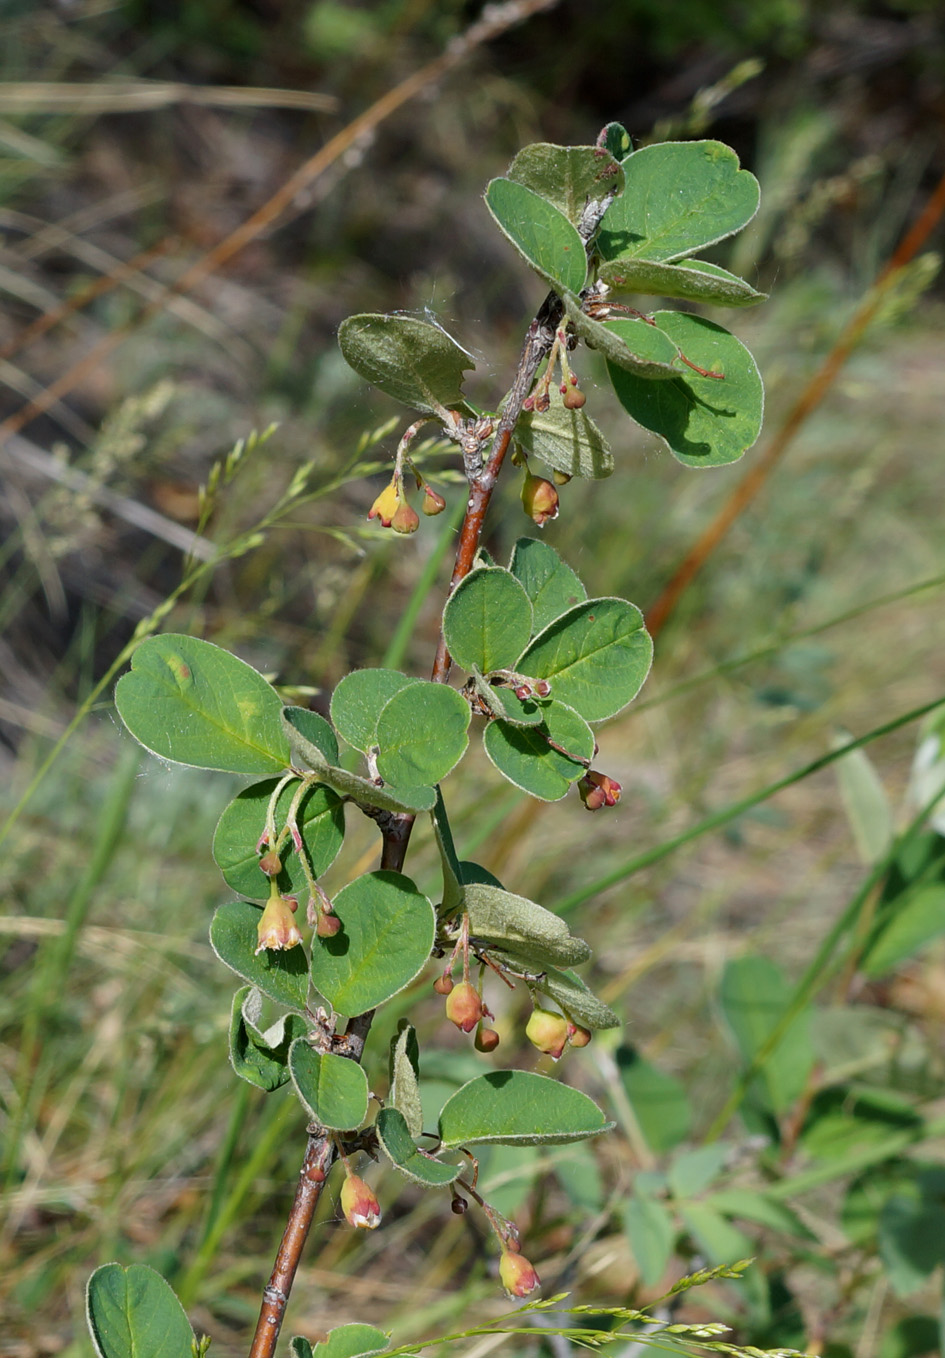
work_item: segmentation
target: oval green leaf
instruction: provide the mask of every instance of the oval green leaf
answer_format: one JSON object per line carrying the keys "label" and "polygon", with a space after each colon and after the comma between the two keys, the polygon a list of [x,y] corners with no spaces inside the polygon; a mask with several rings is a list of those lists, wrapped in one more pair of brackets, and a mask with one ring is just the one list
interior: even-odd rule
{"label": "oval green leaf", "polygon": [[345,676],[335,688],[330,704],[331,720],[339,735],[355,749],[365,752],[378,743],[376,733],[378,717],[391,698],[409,686],[423,681],[405,675],[398,671],[384,668],[369,668],[354,671]]}
{"label": "oval green leaf", "polygon": [[487,1073],[468,1082],[453,1094],[441,1110],[438,1129],[443,1147],[450,1149],[478,1143],[529,1144],[562,1144],[597,1135],[613,1127],[593,1101],[581,1092],[547,1077],[529,1072],[506,1070]]}
{"label": "oval green leaf", "polygon": [[706,141],[657,143],[643,148],[624,159],[625,190],[606,212],[595,244],[604,260],[627,256],[665,262],[687,256],[742,229],[755,215],[761,198],[757,180],[747,171],[740,169],[736,152],[718,141]]}
{"label": "oval green leaf", "polygon": [[375,1327],[365,1324],[353,1323],[337,1327],[329,1331],[326,1339],[312,1346],[308,1340],[295,1336],[289,1345],[294,1358],[372,1358],[390,1348],[390,1337]]}
{"label": "oval green leaf", "polygon": [[146,639],[133,654],[130,671],[117,682],[115,700],[119,716],[134,737],[153,754],[179,764],[243,774],[267,774],[287,769],[291,753],[281,726],[282,703],[276,692],[254,668],[214,644],[184,635],[167,634]]}
{"label": "oval green leaf", "polygon": [[353,1060],[334,1053],[318,1053],[305,1038],[298,1038],[289,1050],[289,1069],[295,1090],[314,1120],[330,1130],[344,1131],[358,1128],[366,1117],[369,1097],[367,1076],[361,1066]]}
{"label": "oval green leaf", "polygon": [[625,600],[614,598],[587,600],[561,616],[536,637],[520,659],[517,668],[535,678],[545,678],[551,682],[553,699],[572,706],[586,721],[593,722],[613,716],[635,697],[646,678],[652,661],[653,647],[640,610]]}
{"label": "oval green leaf", "polygon": [[[720,990],[720,1004],[745,1064],[752,1062],[792,1003],[793,990],[777,965],[765,957],[747,955],[728,962],[723,973]],[[815,1061],[810,1032],[812,1010],[806,1005],[790,1023],[774,1050],[766,1056],[756,1086],[766,1107],[776,1114],[784,1113],[804,1091]]]}
{"label": "oval green leaf", "polygon": [[622,1085],[647,1144],[653,1152],[658,1154],[672,1149],[689,1136],[692,1122],[691,1108],[685,1088],[675,1077],[646,1061],[633,1046],[621,1046],[616,1051],[615,1058]]}
{"label": "oval green leaf", "polygon": [[620,192],[624,185],[624,173],[618,161],[608,151],[596,146],[561,146],[545,143],[536,143],[525,147],[516,155],[508,171],[508,179],[523,185],[552,204],[578,229],[585,222],[588,207]]}
{"label": "oval green leaf", "polygon": [[[241,896],[262,900],[268,898],[268,880],[260,870],[256,846],[264,830],[269,800],[277,784],[277,779],[269,779],[246,788],[226,807],[217,825],[213,841],[213,856],[229,887]],[[297,811],[297,822],[313,875],[317,878],[327,870],[342,846],[345,826],[343,805],[336,793],[321,784],[313,784],[304,795]],[[283,868],[278,879],[279,890],[288,895],[306,890],[307,882],[299,856],[289,838],[283,852]],[[299,782],[292,782],[282,789],[276,805],[276,824],[279,829],[283,825],[291,803],[299,788]]]}
{"label": "oval green leaf", "polygon": [[90,1277],[87,1288],[87,1321],[92,1341],[99,1358],[192,1358],[195,1336],[181,1304],[167,1282],[154,1270],[144,1265],[135,1264],[125,1267],[117,1263],[109,1263],[98,1267]]}
{"label": "oval green leaf", "polygon": [[525,412],[516,423],[514,437],[527,454],[536,456],[558,472],[587,479],[604,479],[613,472],[614,463],[609,446],[602,433],[583,410],[569,410],[564,405],[564,399],[557,387],[553,385],[549,392],[550,404],[547,410]]}
{"label": "oval green leaf", "polygon": [[756,290],[744,280],[714,264],[699,260],[688,260],[678,264],[667,264],[651,260],[626,258],[604,263],[599,272],[599,279],[613,291],[693,300],[703,304],[736,307],[751,306],[765,300],[767,295]]}
{"label": "oval green leaf", "polygon": [[220,960],[237,974],[279,1003],[298,1011],[304,1010],[308,991],[308,967],[305,950],[301,945],[281,951],[265,949],[257,955],[258,937],[257,929],[262,912],[260,907],[244,901],[235,901],[220,907],[215,913],[210,930],[211,946]]}
{"label": "oval green leaf", "polygon": [[500,229],[534,270],[555,289],[579,293],[586,279],[587,265],[584,243],[574,226],[555,206],[525,186],[510,179],[498,178],[488,185],[485,197],[486,205]]}
{"label": "oval green leaf", "polygon": [[360,314],[348,318],[339,326],[338,339],[342,353],[349,366],[365,380],[412,409],[431,414],[437,413],[438,407],[454,408],[463,406],[462,385],[465,372],[476,367],[472,357],[437,325],[413,317],[377,314]]}
{"label": "oval green leaf", "polygon": [[476,669],[484,673],[513,666],[532,634],[533,616],[531,603],[523,586],[511,573],[499,567],[473,569],[460,583],[446,604],[443,616],[444,638],[454,661],[468,673]]}
{"label": "oval green leaf", "polygon": [[427,963],[435,937],[435,918],[432,904],[408,877],[392,871],[382,870],[365,874],[346,885],[334,899],[334,909],[342,924],[342,930],[332,938],[314,940],[311,970],[313,984],[339,1014],[352,1018],[390,999],[412,981]]}
{"label": "oval green leaf", "polygon": [[470,883],[465,886],[464,904],[469,917],[470,933],[477,941],[515,950],[527,947],[529,952],[541,965],[574,965],[587,960],[592,951],[585,941],[573,936],[563,918],[527,899],[491,885]]}
{"label": "oval green leaf", "polygon": [[449,1165],[423,1153],[414,1142],[403,1115],[394,1107],[387,1107],[379,1111],[376,1122],[376,1130],[381,1147],[394,1166],[409,1179],[426,1187],[443,1187],[455,1181],[463,1171],[464,1164]]}
{"label": "oval green leaf", "polygon": [[560,702],[553,701],[543,704],[544,720],[540,726],[521,727],[499,719],[489,722],[483,737],[486,754],[500,773],[516,786],[542,801],[555,801],[565,796],[572,783],[582,776],[593,754],[595,745],[593,733],[583,718],[573,709]]}
{"label": "oval green leaf", "polygon": [[457,691],[444,684],[420,681],[396,693],[382,711],[377,722],[377,770],[381,778],[395,788],[435,785],[449,773],[464,753],[468,743],[467,731],[471,715],[469,705]]}
{"label": "oval green leaf", "polygon": [[325,760],[330,766],[339,763],[339,750],[336,736],[330,724],[319,714],[301,706],[290,706],[282,710],[283,729],[289,740],[293,756],[300,755],[302,761],[320,768]]}
{"label": "oval green leaf", "polygon": [[[691,369],[677,368],[677,377],[670,383],[650,384],[608,362],[609,375],[620,402],[636,422],[660,436],[680,462],[695,467],[721,466],[738,460],[757,438],[763,422],[764,392],[760,375],[751,353],[729,331],[703,318],[680,312],[660,311],[653,317],[689,360],[710,371],[721,373],[721,378],[703,377]],[[607,323],[618,334],[631,322],[619,320]]]}
{"label": "oval green leaf", "polygon": [[510,563],[510,571],[522,584],[532,604],[534,632],[539,632],[572,607],[586,599],[586,590],[576,573],[567,565],[550,545],[536,538],[521,538],[515,543]]}

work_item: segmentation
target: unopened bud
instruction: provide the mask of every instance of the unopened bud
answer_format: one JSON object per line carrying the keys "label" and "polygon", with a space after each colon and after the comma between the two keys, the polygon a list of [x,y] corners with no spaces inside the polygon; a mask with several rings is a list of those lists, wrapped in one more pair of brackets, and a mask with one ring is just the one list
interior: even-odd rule
{"label": "unopened bud", "polygon": [[622,788],[619,782],[594,770],[589,770],[578,782],[578,791],[582,801],[588,810],[593,811],[615,806],[620,799]]}
{"label": "unopened bud", "polygon": [[420,522],[419,516],[413,508],[406,501],[402,501],[394,514],[390,525],[395,532],[404,535],[411,534],[418,529]]}
{"label": "unopened bud", "polygon": [[582,408],[586,402],[586,395],[576,386],[569,386],[563,394],[563,405],[570,410],[576,410]]}
{"label": "unopened bud", "polygon": [[567,1030],[568,1042],[572,1047],[579,1048],[587,1047],[592,1038],[592,1032],[588,1029],[575,1024],[569,1020]]}
{"label": "unopened bud", "polygon": [[534,399],[534,408],[537,412],[542,413],[546,412],[550,406],[550,398],[546,390],[536,395]]}
{"label": "unopened bud", "polygon": [[382,527],[386,528],[391,527],[395,515],[402,502],[395,477],[391,481],[374,501],[368,514],[368,519],[379,518]]}
{"label": "unopened bud", "polygon": [[544,478],[535,476],[528,472],[524,480],[521,497],[525,511],[539,527],[543,527],[546,522],[557,517],[559,504],[557,491],[552,483]]}
{"label": "unopened bud", "polygon": [[561,1057],[568,1040],[568,1023],[564,1016],[559,1013],[536,1006],[533,1011],[526,1027],[526,1035],[530,1042],[540,1051],[551,1056],[555,1061]]}
{"label": "unopened bud", "polygon": [[433,985],[434,992],[447,997],[452,991],[454,987],[454,983],[451,974],[447,971],[437,978]]}
{"label": "unopened bud", "polygon": [[335,914],[319,911],[316,924],[316,935],[320,938],[328,938],[333,937],[339,933],[342,927],[342,922]]}
{"label": "unopened bud", "polygon": [[281,897],[273,879],[270,886],[270,896],[257,927],[258,945],[255,951],[257,955],[264,950],[287,950],[302,943],[302,936],[293,917],[298,905],[297,898],[289,896]]}
{"label": "unopened bud", "polygon": [[534,691],[536,695],[542,698],[547,697],[551,691],[551,684],[545,679],[538,679],[534,685]]}
{"label": "unopened bud", "polygon": [[480,1025],[477,1031],[474,1041],[474,1045],[477,1050],[484,1053],[488,1053],[494,1051],[499,1044],[500,1039],[498,1034],[494,1029]]}
{"label": "unopened bud", "polygon": [[341,1191],[341,1208],[348,1222],[354,1227],[373,1230],[381,1223],[381,1209],[376,1197],[364,1180],[355,1175],[347,1175]]}
{"label": "unopened bud", "polygon": [[469,1033],[479,1022],[482,1016],[482,1003],[476,987],[466,980],[453,987],[447,998],[446,1009],[447,1018],[464,1032]]}
{"label": "unopened bud", "polygon": [[258,866],[263,873],[269,877],[274,877],[278,876],[282,868],[282,863],[279,854],[273,850],[269,850],[260,858]]}
{"label": "unopened bud", "polygon": [[526,1298],[540,1286],[540,1280],[534,1267],[523,1255],[504,1250],[501,1257],[499,1267],[499,1276],[503,1287],[509,1297],[515,1299]]}
{"label": "unopened bud", "polygon": [[424,488],[424,495],[421,507],[424,514],[428,516],[433,516],[442,512],[446,507],[446,503],[445,498],[436,492],[427,484]]}

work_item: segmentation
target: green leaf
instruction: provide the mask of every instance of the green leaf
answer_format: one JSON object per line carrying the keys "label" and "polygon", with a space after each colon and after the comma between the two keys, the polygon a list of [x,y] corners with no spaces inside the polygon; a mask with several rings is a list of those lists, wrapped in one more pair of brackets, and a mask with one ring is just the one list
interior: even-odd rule
{"label": "green leaf", "polygon": [[701,1251],[712,1265],[729,1265],[750,1257],[753,1253],[751,1240],[705,1202],[687,1202],[679,1205],[679,1213],[687,1229]]}
{"label": "green leaf", "polygon": [[353,1060],[331,1052],[321,1053],[315,1050],[304,1037],[293,1042],[289,1054],[289,1069],[295,1090],[315,1121],[331,1130],[343,1131],[357,1129],[366,1117],[369,1097],[367,1077],[361,1066]]}
{"label": "green leaf", "polygon": [[640,149],[622,161],[626,182],[624,193],[611,204],[604,218],[595,244],[604,260],[627,256],[665,262],[687,256],[742,229],[756,214],[761,196],[756,178],[740,168],[737,153],[720,142],[707,141],[657,143]]}
{"label": "green leaf", "polygon": [[558,209],[530,189],[509,179],[498,178],[488,185],[485,197],[486,204],[497,225],[531,267],[555,289],[578,293],[583,288],[587,272],[587,263],[584,244],[576,229]]}
{"label": "green leaf", "polygon": [[524,412],[515,425],[514,438],[530,457],[534,455],[558,472],[588,479],[604,479],[613,472],[614,462],[605,437],[583,410],[570,410],[565,407],[564,399],[557,386],[552,385],[549,392],[550,406],[542,412],[535,410]]}
{"label": "green leaf", "polygon": [[[779,968],[767,958],[745,955],[726,964],[721,983],[720,1002],[725,1018],[735,1038],[744,1063],[751,1062],[782,1017],[792,999],[792,992]],[[766,1106],[775,1114],[783,1113],[803,1093],[814,1062],[814,1054],[810,1037],[811,1010],[806,1006],[787,1029],[778,1045],[765,1061],[759,1079]]]}
{"label": "green leaf", "polygon": [[[680,462],[695,467],[722,466],[737,460],[757,439],[763,421],[764,391],[757,367],[749,351],[730,332],[701,317],[680,312],[660,311],[653,315],[658,325],[690,361],[709,371],[723,374],[721,378],[703,377],[691,369],[679,369],[673,382],[649,383],[607,361],[610,378],[620,402],[636,422],[660,436]],[[639,322],[620,320],[608,322],[609,328],[619,334]]]}
{"label": "green leaf", "polygon": [[342,930],[332,938],[315,940],[311,968],[313,984],[335,1011],[345,1017],[355,1017],[383,1003],[408,985],[426,965],[434,942],[435,919],[432,905],[409,878],[397,872],[381,870],[364,874],[346,885],[334,899],[334,911],[342,922]]}
{"label": "green leaf", "polygon": [[607,124],[602,131],[598,139],[598,144],[608,151],[616,159],[622,162],[632,152],[632,140],[628,132],[619,122],[614,121]]}
{"label": "green leaf", "polygon": [[[593,732],[581,716],[563,703],[553,701],[542,704],[544,719],[540,726],[521,727],[497,718],[487,726],[483,737],[486,754],[498,770],[512,783],[540,800],[553,801],[564,797],[573,782],[582,776],[591,757],[595,747]],[[552,748],[549,739],[561,748]]]}
{"label": "green leaf", "polygon": [[943,1185],[939,1181],[935,1194],[895,1195],[885,1203],[879,1217],[879,1251],[889,1282],[898,1296],[907,1296],[919,1289],[937,1266],[945,1261],[945,1208],[943,1204]]}
{"label": "green leaf", "polygon": [[578,300],[566,294],[563,300],[571,327],[589,347],[600,352],[610,364],[647,380],[669,380],[678,375],[679,369],[676,365],[678,348],[662,330],[642,319],[622,321],[619,328],[612,322],[602,323],[585,314]]}
{"label": "green leaf", "polygon": [[329,1331],[326,1339],[312,1346],[309,1340],[299,1337],[293,1337],[290,1346],[293,1358],[372,1358],[390,1348],[390,1337],[375,1327],[365,1324],[353,1323],[333,1328]]}
{"label": "green leaf", "polygon": [[612,292],[651,295],[692,300],[703,304],[736,307],[752,306],[766,299],[767,294],[756,290],[744,280],[717,265],[701,260],[689,260],[679,264],[669,264],[647,259],[621,258],[604,264],[599,271],[599,281],[605,283]]}
{"label": "green leaf", "polygon": [[623,1021],[612,1009],[591,992],[584,982],[570,971],[564,971],[551,967],[546,967],[542,976],[535,988],[552,998],[577,1023],[594,1031],[620,1027]]}
{"label": "green leaf", "polygon": [[625,1232],[645,1286],[654,1287],[660,1282],[672,1257],[676,1235],[676,1231],[672,1216],[665,1206],[657,1200],[639,1192],[634,1192],[624,1210],[623,1219]]}
{"label": "green leaf", "polygon": [[[377,745],[377,721],[386,704],[398,693],[412,685],[423,681],[390,669],[374,668],[353,671],[340,680],[334,691],[330,702],[331,720],[339,735],[352,747],[364,752]],[[336,763],[338,759],[327,762]]]}
{"label": "green leaf", "polygon": [[229,1039],[229,1054],[235,1073],[241,1078],[266,1092],[271,1092],[288,1082],[288,1057],[290,1044],[307,1032],[307,1022],[301,1015],[291,1013],[281,1017],[264,1032],[259,1026],[262,1011],[262,994],[257,988],[247,986],[236,992],[232,1006]]}
{"label": "green leaf", "polygon": [[396,693],[385,706],[377,720],[377,769],[380,776],[395,788],[436,784],[449,773],[464,753],[468,743],[467,731],[471,715],[468,703],[456,690],[444,684],[421,681]]}
{"label": "green leaf", "polygon": [[308,991],[308,968],[305,950],[302,946],[284,950],[265,949],[257,955],[258,938],[257,927],[263,911],[257,906],[241,900],[221,906],[215,913],[210,930],[211,946],[220,960],[252,985],[285,1007],[300,1011],[304,1010]]}
{"label": "green leaf", "polygon": [[396,1168],[409,1179],[426,1187],[443,1187],[455,1181],[463,1171],[464,1164],[448,1165],[429,1155],[425,1155],[415,1144],[405,1119],[401,1112],[393,1107],[387,1107],[379,1111],[376,1122],[376,1129],[381,1147]]}
{"label": "green leaf", "polygon": [[720,1141],[682,1152],[675,1157],[669,1167],[667,1176],[670,1189],[676,1198],[688,1198],[699,1194],[713,1182],[721,1172],[730,1153],[730,1146]]}
{"label": "green leaf", "polygon": [[150,1267],[137,1264],[124,1267],[117,1263],[109,1263],[96,1268],[87,1285],[87,1321],[92,1341],[99,1358],[191,1358],[195,1336],[181,1304],[167,1282]]}
{"label": "green leaf", "polygon": [[861,964],[861,969],[869,976],[879,976],[889,971],[901,962],[919,953],[929,943],[945,933],[945,885],[939,883],[920,887],[912,892],[906,892],[877,919],[877,928]]}
{"label": "green leaf", "polygon": [[484,674],[513,666],[532,634],[533,607],[523,586],[510,572],[499,567],[473,569],[460,583],[447,602],[443,616],[443,635],[455,663],[468,672],[478,669]]}
{"label": "green leaf", "polygon": [[607,151],[595,146],[561,146],[545,143],[537,143],[525,147],[516,155],[508,171],[508,179],[523,185],[552,204],[578,229],[585,222],[588,205],[598,203],[623,189],[624,175],[618,160]]}
{"label": "green leaf", "polygon": [[649,671],[653,649],[640,609],[622,599],[604,598],[585,601],[561,616],[536,637],[519,660],[517,668],[536,678],[544,678],[552,682],[552,699],[571,706],[588,722],[603,720],[616,714],[637,695]]}
{"label": "green leaf", "polygon": [[781,1202],[769,1197],[763,1192],[740,1188],[718,1190],[705,1200],[708,1206],[727,1217],[737,1217],[801,1239],[815,1239],[814,1233],[808,1229],[794,1211]]}
{"label": "green leaf", "polygon": [[[893,815],[885,789],[872,761],[863,749],[854,749],[837,761],[834,766],[844,807],[861,860],[868,865],[876,864],[887,855],[894,837]],[[848,732],[836,732],[833,743],[835,749],[847,743],[851,738]]]}
{"label": "green leaf", "polygon": [[593,1101],[579,1091],[547,1077],[529,1072],[508,1070],[490,1072],[465,1083],[447,1102],[440,1112],[439,1131],[443,1147],[454,1148],[477,1143],[530,1144],[562,1144],[595,1136],[613,1127]]}
{"label": "green leaf", "polygon": [[152,753],[176,763],[234,773],[267,774],[287,769],[290,751],[280,723],[282,704],[277,693],[258,672],[237,657],[211,643],[183,635],[167,634],[146,639],[133,654],[130,671],[117,682],[115,697],[118,714],[133,736]]}
{"label": "green leaf", "polygon": [[447,917],[459,909],[463,901],[462,878],[461,870],[453,839],[441,790],[438,787],[436,804],[431,813],[435,838],[440,856],[443,877],[442,914]]}
{"label": "green leaf", "polygon": [[462,388],[465,372],[476,367],[473,359],[440,327],[424,320],[398,315],[363,314],[346,318],[339,327],[338,339],[344,359],[354,371],[365,380],[410,408],[429,414],[436,413],[438,407],[453,408],[464,407]]}
{"label": "green leaf", "polygon": [[504,683],[492,682],[486,683],[478,673],[474,671],[473,678],[476,695],[483,699],[489,712],[498,719],[520,727],[534,727],[541,726],[545,719],[549,704],[534,698],[520,699],[514,690]]}
{"label": "green leaf", "polygon": [[648,1062],[632,1046],[621,1046],[616,1051],[615,1058],[623,1087],[645,1140],[652,1151],[659,1153],[671,1149],[687,1138],[691,1129],[691,1107],[684,1087],[677,1079]]}
{"label": "green leaf", "polygon": [[537,633],[576,604],[586,599],[586,591],[575,571],[563,561],[555,549],[537,538],[520,538],[514,546],[510,563],[510,570],[522,584],[532,604],[533,610],[533,629]]}
{"label": "green leaf", "polygon": [[493,886],[468,884],[464,891],[464,904],[469,916],[470,934],[475,940],[527,955],[539,965],[572,965],[588,960],[592,951],[585,941],[572,935],[565,921],[559,916],[527,899]]}
{"label": "green leaf", "polygon": [[[213,856],[229,887],[241,896],[263,900],[268,897],[268,880],[258,867],[259,857],[256,846],[264,830],[269,799],[279,780],[269,779],[244,789],[224,810],[216,827],[213,842]],[[297,811],[297,822],[314,877],[320,877],[334,860],[343,843],[345,825],[343,805],[335,793],[320,784],[313,784],[304,795]],[[307,881],[298,855],[290,838],[283,850],[283,868],[277,880],[283,894],[298,894],[306,889]],[[283,789],[276,804],[276,825],[281,828],[300,783],[292,782]]]}
{"label": "green leaf", "polygon": [[423,1129],[423,1118],[419,1082],[419,1048],[415,1028],[405,1019],[400,1019],[396,1032],[390,1040],[388,1105],[396,1109],[401,1114],[412,1137],[418,1137]]}
{"label": "green leaf", "polygon": [[299,755],[306,764],[312,757],[319,768],[324,760],[335,766],[339,761],[339,749],[336,736],[330,724],[319,714],[305,707],[291,706],[282,709],[283,729],[288,737],[293,755]]}

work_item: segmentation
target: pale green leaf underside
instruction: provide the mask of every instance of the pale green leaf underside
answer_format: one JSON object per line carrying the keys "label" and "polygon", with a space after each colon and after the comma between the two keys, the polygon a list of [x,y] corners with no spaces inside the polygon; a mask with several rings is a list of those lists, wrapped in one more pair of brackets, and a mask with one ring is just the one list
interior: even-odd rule
{"label": "pale green leaf underside", "polygon": [[[633,419],[662,438],[679,461],[694,467],[721,466],[738,460],[759,436],[763,417],[764,393],[759,371],[749,351],[729,331],[703,318],[679,312],[658,311],[653,318],[689,360],[710,371],[721,373],[722,378],[703,377],[691,369],[679,368],[674,382],[647,383],[608,363],[609,373],[617,396]],[[609,322],[608,327],[619,333],[632,322],[620,320]]]}
{"label": "pale green leaf underside", "polygon": [[314,986],[343,1017],[355,1017],[385,1002],[411,982],[427,962],[435,938],[435,919],[432,905],[407,876],[382,869],[361,876],[344,886],[334,899],[334,911],[342,923],[342,930],[333,937],[313,941],[311,971]]}
{"label": "pale green leaf underside", "polygon": [[483,884],[467,884],[464,890],[471,934],[476,940],[515,950],[526,946],[543,964],[570,966],[587,960],[592,953],[585,941],[572,935],[565,921],[559,916],[532,901],[499,888]]}
{"label": "pale green leaf underside", "polygon": [[599,270],[599,279],[615,292],[642,294],[691,300],[708,305],[739,307],[754,305],[766,299],[767,294],[757,291],[743,279],[707,261],[687,260],[682,263],[670,264],[643,259],[625,258],[605,263]]}
{"label": "pale green leaf underside", "polygon": [[376,1129],[382,1149],[397,1169],[413,1182],[429,1187],[443,1187],[455,1181],[463,1171],[464,1164],[449,1165],[422,1153],[413,1140],[403,1115],[395,1107],[387,1107],[379,1111],[376,1122]]}
{"label": "pale green leaf underside", "polygon": [[519,1071],[494,1071],[469,1081],[453,1094],[440,1112],[439,1131],[444,1149],[479,1143],[527,1144],[562,1144],[597,1135],[613,1126],[592,1100],[576,1089],[535,1073]]}
{"label": "pale green leaf underside", "polygon": [[565,407],[562,395],[553,384],[549,393],[551,403],[546,411],[526,411],[516,423],[514,437],[527,454],[537,456],[550,467],[569,476],[578,476],[588,479],[604,479],[613,472],[614,462],[609,446],[601,431],[583,410],[571,410]]}
{"label": "pale green leaf underside", "polygon": [[368,1098],[368,1085],[366,1073],[357,1062],[334,1053],[318,1053],[303,1037],[293,1042],[289,1054],[289,1069],[296,1092],[315,1120],[324,1127],[335,1131],[353,1130],[360,1126],[367,1114]]}
{"label": "pale green leaf underside", "polygon": [[281,725],[282,703],[277,693],[256,670],[230,653],[206,641],[183,635],[168,634],[146,639],[133,654],[130,671],[119,680],[114,697],[119,715],[133,736],[152,753],[176,763],[226,772],[263,775],[285,769],[289,762],[289,747]]}
{"label": "pale green leaf underside", "polygon": [[590,991],[584,982],[571,972],[548,966],[534,988],[550,997],[577,1023],[592,1030],[600,1030],[621,1026],[621,1020],[614,1011]]}
{"label": "pale green leaf underside", "polygon": [[191,1358],[194,1334],[181,1304],[167,1282],[154,1270],[144,1265],[136,1264],[125,1267],[117,1263],[108,1263],[97,1268],[89,1279],[87,1290],[87,1321],[92,1341],[99,1358]]}
{"label": "pale green leaf underside", "polygon": [[405,1019],[400,1019],[397,1033],[391,1039],[389,1066],[390,1070],[390,1084],[387,1103],[401,1114],[411,1136],[419,1136],[423,1127],[422,1104],[419,1087],[419,1050],[415,1028]]}
{"label": "pale green leaf underside", "polygon": [[291,1042],[308,1031],[306,1020],[299,1014],[290,1013],[283,1016],[270,1029],[263,1031],[258,1027],[262,1008],[262,994],[256,987],[247,986],[237,991],[232,1005],[229,1038],[229,1055],[235,1074],[266,1093],[279,1088],[289,1080],[288,1055]]}
{"label": "pale green leaf underside", "polygon": [[380,314],[362,314],[347,318],[339,327],[338,338],[342,353],[349,366],[365,380],[412,409],[431,414],[436,413],[438,407],[453,408],[463,406],[462,385],[465,372],[475,367],[474,360],[444,331],[430,322],[411,317]]}
{"label": "pale green leaf underside", "polygon": [[525,147],[516,155],[508,171],[507,178],[525,186],[554,205],[576,228],[580,226],[587,204],[601,200],[623,188],[624,174],[619,162],[609,153],[594,146],[561,146],[545,143],[537,143]]}
{"label": "pale green leaf underside", "polygon": [[736,152],[718,141],[706,141],[661,143],[642,148],[622,161],[627,183],[624,192],[607,210],[595,244],[604,260],[627,256],[666,262],[687,256],[742,229],[756,213],[761,196],[756,178],[740,168]]}
{"label": "pale green leaf underside", "polygon": [[578,293],[583,288],[587,272],[587,263],[584,244],[575,227],[558,209],[530,189],[509,179],[498,178],[488,185],[485,197],[486,205],[500,229],[531,267],[555,289]]}

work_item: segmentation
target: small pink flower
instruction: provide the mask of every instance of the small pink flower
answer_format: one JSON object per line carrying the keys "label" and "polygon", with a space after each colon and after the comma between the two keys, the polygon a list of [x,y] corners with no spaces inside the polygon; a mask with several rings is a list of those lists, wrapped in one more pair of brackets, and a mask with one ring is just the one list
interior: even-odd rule
{"label": "small pink flower", "polygon": [[341,1206],[348,1223],[356,1228],[374,1230],[381,1222],[381,1209],[376,1197],[365,1181],[356,1175],[349,1174],[346,1178],[341,1191]]}
{"label": "small pink flower", "polygon": [[540,1280],[534,1267],[523,1255],[504,1250],[500,1259],[499,1270],[500,1282],[510,1298],[522,1299],[528,1296],[540,1286]]}

